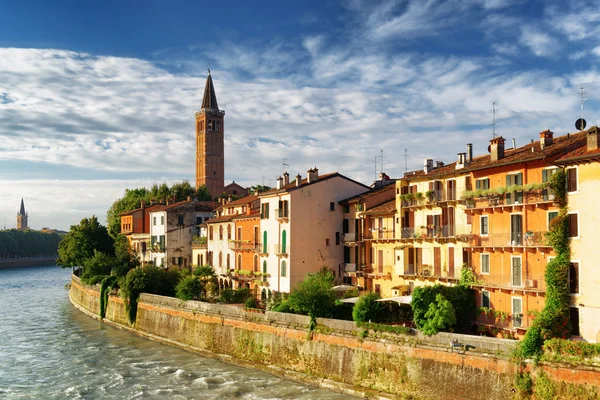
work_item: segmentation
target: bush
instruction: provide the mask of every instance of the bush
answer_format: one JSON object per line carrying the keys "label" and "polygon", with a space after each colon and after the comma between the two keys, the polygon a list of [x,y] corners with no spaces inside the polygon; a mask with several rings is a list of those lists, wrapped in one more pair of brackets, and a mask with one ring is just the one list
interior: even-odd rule
{"label": "bush", "polygon": [[253,297],[250,297],[246,300],[245,304],[245,308],[258,308],[259,304],[257,300]]}
{"label": "bush", "polygon": [[102,280],[100,287],[100,302],[99,306],[100,310],[100,318],[103,319],[106,314],[106,310],[108,302],[108,295],[110,291],[113,287],[117,286],[117,282],[118,278],[117,276],[108,276]]}
{"label": "bush", "polygon": [[192,275],[189,275],[181,278],[175,289],[176,297],[180,299],[185,300],[199,299],[202,297],[203,287],[202,283],[197,277]]}
{"label": "bush", "polygon": [[427,335],[433,335],[439,332],[450,328],[456,324],[456,317],[454,308],[450,301],[446,300],[444,296],[437,293],[435,302],[429,304],[429,309],[425,315],[426,321],[422,328],[423,333]]}
{"label": "bush", "polygon": [[352,313],[353,320],[356,322],[366,322],[371,321],[376,322],[382,308],[381,303],[376,301],[380,297],[377,293],[371,292],[367,294],[360,297],[359,298],[354,307]]}
{"label": "bush", "polygon": [[82,282],[89,285],[93,285],[101,282],[106,277],[110,275],[115,261],[114,256],[104,253],[95,251],[92,257],[84,261],[83,266],[83,273],[81,277]]}
{"label": "bush", "polygon": [[292,308],[288,301],[284,300],[279,303],[272,308],[273,311],[284,313],[290,313],[294,314],[296,313]]}
{"label": "bush", "polygon": [[244,303],[250,296],[250,289],[246,288],[242,288],[237,290],[227,289],[222,290],[219,298],[219,302],[223,303],[232,304]]}
{"label": "bush", "polygon": [[440,294],[451,303],[455,311],[456,323],[448,328],[455,331],[468,332],[471,325],[471,321],[475,315],[476,309],[475,294],[473,290],[463,286],[447,287],[449,286],[434,285],[436,286],[419,287],[415,289],[412,295],[411,307],[414,315],[413,320],[418,329],[422,329],[427,321],[426,313],[429,311],[429,306],[436,301],[436,296]]}
{"label": "bush", "polygon": [[308,315],[313,319],[320,317],[327,317],[331,316],[331,312],[335,306],[335,293],[331,290],[335,278],[332,272],[326,269],[323,269],[317,273],[309,273],[290,294],[288,301],[292,309],[301,314]]}
{"label": "bush", "polygon": [[213,267],[209,265],[204,265],[202,266],[197,266],[194,271],[193,273],[195,276],[202,277],[211,277],[216,275],[215,271]]}

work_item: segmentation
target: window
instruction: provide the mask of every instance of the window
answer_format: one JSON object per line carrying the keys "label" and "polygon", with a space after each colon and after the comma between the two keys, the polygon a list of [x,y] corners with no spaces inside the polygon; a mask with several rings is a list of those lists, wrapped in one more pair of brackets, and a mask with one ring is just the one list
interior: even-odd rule
{"label": "window", "polygon": [[343,208],[343,213],[349,213],[349,205],[344,205]]}
{"label": "window", "polygon": [[328,238],[326,238],[325,241],[326,246],[330,246],[330,239]]}
{"label": "window", "polygon": [[487,190],[490,188],[490,180],[489,178],[485,178],[483,179],[478,179],[474,182],[476,182],[476,189]]}
{"label": "window", "polygon": [[336,245],[340,245],[340,232],[336,232]]}
{"label": "window", "polygon": [[575,294],[579,293],[579,272],[578,274],[579,267],[579,263],[577,262],[571,262],[569,266],[569,286],[570,292],[571,294]]}
{"label": "window", "polygon": [[267,261],[265,261],[267,260],[263,261],[263,274],[267,274]]}
{"label": "window", "polygon": [[575,336],[579,336],[580,334],[580,323],[579,312],[579,308],[575,307],[570,307],[569,312],[570,310],[570,316],[571,334]]}
{"label": "window", "polygon": [[335,202],[330,202],[330,211],[334,211],[335,209]]}
{"label": "window", "polygon": [[567,191],[569,192],[573,192],[577,191],[578,188],[577,183],[577,168],[570,168],[568,169],[567,170]]}
{"label": "window", "polygon": [[277,211],[277,218],[288,218],[289,216],[288,209],[288,201],[286,200],[280,200],[278,204],[279,208]]}
{"label": "window", "polygon": [[375,287],[375,293],[380,294],[381,292],[381,286],[380,284],[376,284]]}
{"label": "window", "polygon": [[512,257],[512,286],[517,287],[522,287],[522,270],[521,257]]}
{"label": "window", "polygon": [[[514,174],[506,174],[506,187],[508,188],[512,186],[521,186],[523,183],[523,173],[518,173]],[[506,193],[505,197],[506,201],[506,204],[523,204],[523,191],[516,191],[512,193]]]}
{"label": "window", "polygon": [[287,269],[286,262],[287,261],[283,260],[281,262],[281,277],[286,277],[287,275]]}
{"label": "window", "polygon": [[182,215],[178,215],[177,218],[177,225],[182,226],[180,225],[184,225],[184,216]]}
{"label": "window", "polygon": [[343,219],[343,233],[349,233],[349,220],[347,219]]}
{"label": "window", "polygon": [[578,227],[578,214],[574,213],[568,215],[569,236],[570,237],[577,237],[579,236]]}
{"label": "window", "polygon": [[239,270],[243,269],[242,264],[242,255],[240,254],[238,254],[237,261],[237,269]]}
{"label": "window", "polygon": [[161,216],[161,220],[160,224],[163,225],[164,225],[164,216]]}
{"label": "window", "polygon": [[226,267],[228,271],[230,268],[230,254],[227,254],[226,259]]}
{"label": "window", "polygon": [[490,254],[481,254],[481,273],[484,274],[489,274],[490,272]]}
{"label": "window", "polygon": [[236,239],[238,240],[242,240],[242,228],[240,227],[238,227],[237,231],[237,235]]}
{"label": "window", "polygon": [[227,228],[227,239],[230,240],[231,240],[231,225],[228,225]]}
{"label": "window", "polygon": [[[558,168],[553,168],[551,169],[546,169],[542,170],[542,182],[546,184],[550,182],[552,177],[558,170]],[[542,197],[544,201],[547,201],[554,200],[554,195],[549,187],[545,187],[542,191]]]}
{"label": "window", "polygon": [[267,231],[264,231],[263,234],[263,254],[267,254]]}
{"label": "window", "polygon": [[550,228],[550,224],[553,219],[559,215],[558,211],[549,211],[547,214],[548,221],[547,219],[548,225],[548,231]]}
{"label": "window", "polygon": [[261,219],[269,219],[269,204],[267,203],[263,204],[261,204]]}
{"label": "window", "polygon": [[202,223],[202,218],[201,216],[197,216],[196,219],[196,225],[198,225]]}
{"label": "window", "polygon": [[213,226],[210,226],[209,229],[209,240],[213,240]]}
{"label": "window", "polygon": [[482,293],[482,307],[490,308],[490,292],[488,291],[483,290]]}
{"label": "window", "polygon": [[222,252],[219,252],[219,267],[222,267],[223,265],[223,257]]}
{"label": "window", "polygon": [[172,257],[172,265],[177,265],[177,259],[176,257]]}
{"label": "window", "polygon": [[281,254],[286,254],[287,252],[287,234],[286,230],[284,230],[282,231],[281,244]]}
{"label": "window", "polygon": [[219,226],[219,240],[223,240],[223,226]]}
{"label": "window", "polygon": [[488,216],[481,216],[480,219],[480,234],[483,235],[488,235],[489,231],[488,222]]}
{"label": "window", "polygon": [[156,222],[157,221],[156,217],[153,217],[153,225],[156,226],[157,225]]}
{"label": "window", "polygon": [[257,255],[255,255],[253,261],[253,271],[258,272],[260,272],[259,267],[259,260]]}
{"label": "window", "polygon": [[513,297],[512,300],[512,305],[513,323],[513,327],[517,327],[517,328],[522,326],[522,321],[523,317],[522,312],[522,299],[520,298]]}

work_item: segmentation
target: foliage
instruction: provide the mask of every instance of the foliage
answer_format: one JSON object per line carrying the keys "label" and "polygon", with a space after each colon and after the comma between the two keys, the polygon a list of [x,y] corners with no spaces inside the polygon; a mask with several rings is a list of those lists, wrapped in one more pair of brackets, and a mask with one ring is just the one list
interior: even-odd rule
{"label": "foliage", "polygon": [[437,293],[435,302],[429,303],[429,308],[425,315],[426,321],[422,328],[423,333],[427,335],[434,335],[440,331],[449,329],[456,324],[455,310],[451,302],[445,299],[443,295]]}
{"label": "foliage", "polygon": [[202,283],[196,276],[188,275],[181,278],[179,282],[175,288],[175,293],[176,297],[183,300],[187,300],[200,299],[202,295],[204,285]]}
{"label": "foliage", "polygon": [[272,307],[272,311],[284,313],[290,313],[294,314],[296,313],[294,309],[293,310],[288,300],[283,300]]}
{"label": "foliage", "polygon": [[473,271],[466,263],[462,265],[461,271],[461,275],[459,283],[460,286],[467,287],[477,284],[477,280]]}
{"label": "foliage", "polygon": [[367,294],[359,297],[353,309],[352,314],[353,320],[356,322],[365,322],[373,320],[374,321],[378,316],[382,308],[381,303],[376,301],[380,297],[377,293],[371,292]]}
{"label": "foliage", "polygon": [[84,261],[82,266],[83,270],[81,277],[82,282],[89,285],[93,285],[99,283],[106,277],[110,275],[115,261],[114,256],[95,251],[92,257]]}
{"label": "foliage", "polygon": [[454,309],[456,318],[456,323],[448,327],[448,329],[465,332],[469,331],[472,319],[476,310],[475,296],[474,291],[464,286],[457,286],[451,287],[439,285],[433,286],[421,287],[415,288],[412,297],[411,305],[414,316],[413,320],[418,329],[422,329],[427,321],[426,315],[430,308],[430,304],[436,302],[437,295],[440,294],[451,303]]}
{"label": "foliage", "polygon": [[230,304],[235,304],[244,303],[250,296],[250,289],[246,288],[241,288],[236,290],[230,289],[226,289],[222,290],[219,298],[219,302]]}
{"label": "foliage", "polygon": [[114,242],[114,249],[115,257],[112,273],[118,277],[125,277],[130,270],[139,266],[140,262],[138,257],[131,247],[126,237],[122,235],[118,235]]}
{"label": "foliage", "polygon": [[257,195],[255,194],[261,193],[267,191],[271,189],[269,186],[265,185],[255,185],[250,188],[250,191],[251,193]]}
{"label": "foliage", "polygon": [[201,266],[197,266],[194,270],[193,274],[198,277],[210,277],[215,276],[216,273],[213,267],[209,265],[205,265]]}
{"label": "foliage", "polygon": [[72,225],[69,232],[64,236],[59,244],[57,264],[63,267],[68,267],[83,266],[84,262],[93,257],[95,251],[109,255],[114,255],[113,240],[109,235],[106,228],[100,224],[95,216],[82,219],[79,225]]}
{"label": "foliage", "polygon": [[308,315],[312,318],[323,317],[327,317],[331,315],[331,311],[335,305],[335,293],[331,289],[334,285],[334,276],[332,272],[327,269],[323,269],[316,273],[311,273],[307,274],[304,280],[298,283],[298,286],[290,292],[289,301],[291,308],[301,314]]}
{"label": "foliage", "polygon": [[132,323],[136,320],[137,306],[140,293],[147,293],[173,297],[175,293],[175,287],[180,279],[180,275],[179,271],[175,270],[166,271],[158,267],[151,265],[148,265],[130,270],[120,284],[121,288],[121,293],[125,300],[125,305],[128,312],[130,322]]}
{"label": "foliage", "polygon": [[108,305],[108,296],[111,289],[117,286],[118,277],[113,275],[104,278],[101,283],[100,288],[100,317],[101,319],[105,318],[107,305]]}
{"label": "foliage", "polygon": [[246,301],[245,304],[245,308],[258,308],[259,305],[257,300],[253,297],[249,297]]}
{"label": "foliage", "polygon": [[61,234],[55,233],[48,233],[31,230],[20,230],[12,229],[10,230],[0,230],[0,258],[40,257],[43,256],[56,256],[59,244],[62,238]]}
{"label": "foliage", "polygon": [[544,354],[543,358],[548,361],[569,362],[576,364],[580,364],[588,362],[593,362],[595,358],[600,358],[600,344],[554,338],[546,341],[543,346]]}
{"label": "foliage", "polygon": [[358,322],[355,324],[359,327],[364,328],[367,332],[371,330],[375,332],[383,332],[399,334],[404,335],[412,334],[411,328],[398,325],[389,325],[376,323],[362,322]]}
{"label": "foliage", "polygon": [[519,391],[523,394],[530,394],[533,386],[533,381],[530,373],[526,371],[518,371],[515,377],[515,385]]}
{"label": "foliage", "polygon": [[564,170],[559,170],[551,178],[550,186],[555,195],[555,201],[560,206],[559,215],[552,220],[547,235],[548,243],[552,246],[557,256],[546,265],[545,279],[547,285],[545,307],[535,319],[523,339],[522,357],[541,356],[543,341],[553,338],[565,338],[569,336],[570,330],[569,312],[570,300],[568,274],[571,256],[569,239],[566,188],[566,174]]}

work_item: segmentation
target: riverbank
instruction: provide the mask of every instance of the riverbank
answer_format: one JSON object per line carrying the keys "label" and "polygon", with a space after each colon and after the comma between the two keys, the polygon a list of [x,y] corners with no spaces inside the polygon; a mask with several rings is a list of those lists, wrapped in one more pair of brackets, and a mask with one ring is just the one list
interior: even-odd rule
{"label": "riverbank", "polygon": [[[107,307],[105,322],[145,337],[240,365],[257,367],[277,375],[354,396],[377,398],[497,399],[514,398],[521,390],[517,384],[518,366],[506,357],[515,342],[459,335],[441,334],[428,338],[415,333],[411,335],[401,335],[384,332],[365,332],[350,321],[319,319],[317,331],[309,338],[308,317],[274,312],[256,313],[234,306],[187,301],[142,293],[138,306],[137,320],[133,326],[129,324],[122,298],[110,295]],[[600,370],[593,368],[575,368],[545,363],[537,366],[529,364],[523,368],[533,376],[533,384],[542,379],[547,387],[552,387],[556,397],[596,398],[600,391]],[[77,277],[73,277],[69,295],[71,302],[78,308],[94,318],[99,318],[99,292],[97,288],[82,285]],[[470,346],[466,354],[451,353],[447,351],[448,337],[459,337]]]}
{"label": "riverbank", "polygon": [[0,269],[41,266],[46,266],[55,264],[57,255],[50,257],[21,258],[11,259],[0,259]]}

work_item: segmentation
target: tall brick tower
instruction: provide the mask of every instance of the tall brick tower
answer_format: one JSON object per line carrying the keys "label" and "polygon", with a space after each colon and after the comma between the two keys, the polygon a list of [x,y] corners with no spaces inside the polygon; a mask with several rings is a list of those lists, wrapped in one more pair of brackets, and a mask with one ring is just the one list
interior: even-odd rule
{"label": "tall brick tower", "polygon": [[22,197],[21,203],[20,210],[18,214],[17,215],[17,229],[20,230],[24,230],[28,228],[28,215],[25,210],[23,198]]}
{"label": "tall brick tower", "polygon": [[211,195],[214,197],[220,196],[224,190],[224,119],[225,111],[219,110],[213,82],[209,70],[206,82],[203,99],[200,111],[195,113],[196,121],[196,138],[197,142],[196,153],[196,189],[202,185],[206,185]]}

